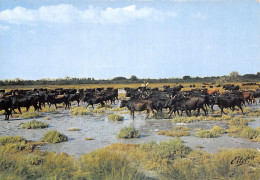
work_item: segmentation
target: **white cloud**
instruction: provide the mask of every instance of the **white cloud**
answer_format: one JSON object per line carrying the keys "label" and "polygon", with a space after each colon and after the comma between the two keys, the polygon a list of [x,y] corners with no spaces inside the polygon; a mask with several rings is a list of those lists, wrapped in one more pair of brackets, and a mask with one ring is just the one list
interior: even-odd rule
{"label": "white cloud", "polygon": [[0,31],[5,31],[9,30],[9,26],[1,25],[0,23]]}
{"label": "white cloud", "polygon": [[77,21],[81,22],[104,23],[125,23],[141,19],[145,20],[158,21],[162,20],[166,17],[175,17],[178,15],[173,12],[162,12],[150,7],[137,8],[136,5],[127,6],[122,8],[113,8],[109,7],[104,10],[90,6],[84,10],[80,10],[72,5],[70,4],[62,4],[58,5],[48,6],[43,6],[36,10],[27,9],[22,7],[17,7],[12,10],[5,10],[0,12],[0,21],[4,21],[9,23],[18,24],[33,24],[41,22],[65,23],[69,23]]}

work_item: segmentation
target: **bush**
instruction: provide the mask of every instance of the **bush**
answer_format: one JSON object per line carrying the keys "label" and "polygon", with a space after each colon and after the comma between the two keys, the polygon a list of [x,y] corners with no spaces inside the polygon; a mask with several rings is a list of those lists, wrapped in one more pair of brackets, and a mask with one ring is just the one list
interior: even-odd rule
{"label": "bush", "polygon": [[108,116],[108,119],[116,121],[121,121],[125,118],[123,116],[115,114],[112,114]]}
{"label": "bush", "polygon": [[18,117],[25,118],[29,118],[42,117],[42,116],[39,112],[31,110],[32,111],[25,112],[21,115]]}
{"label": "bush", "polygon": [[70,111],[71,114],[74,115],[90,115],[91,113],[91,111],[82,106],[83,107],[73,107]]}
{"label": "bush", "polygon": [[125,127],[119,130],[121,131],[118,133],[116,137],[120,139],[127,139],[134,138],[138,138],[140,137],[140,133],[138,133],[138,131],[131,127]]}
{"label": "bush", "polygon": [[228,122],[229,125],[240,126],[244,126],[248,125],[248,120],[245,119],[240,116],[233,118],[230,120]]}
{"label": "bush", "polygon": [[26,139],[20,136],[2,136],[4,137],[0,137],[0,146],[3,146],[7,144],[16,143],[27,142]]}
{"label": "bush", "polygon": [[185,131],[175,130],[177,131],[173,130],[164,130],[160,131],[156,134],[161,135],[163,135],[177,137],[185,136],[189,136],[191,134],[187,131]]}
{"label": "bush", "polygon": [[22,128],[27,129],[33,129],[42,128],[46,128],[49,126],[47,125],[49,124],[45,123],[39,121],[33,120],[29,122],[27,122],[27,123],[22,125]]}
{"label": "bush", "polygon": [[56,108],[47,106],[43,107],[42,108],[42,112],[50,112],[54,114],[59,113],[59,112]]}
{"label": "bush", "polygon": [[215,136],[218,136],[224,133],[225,131],[222,127],[218,126],[214,125],[216,126],[213,126],[213,127],[210,131],[215,134],[217,135]]}
{"label": "bush", "polygon": [[80,129],[75,127],[67,129],[69,131],[80,131]]}
{"label": "bush", "polygon": [[105,149],[101,149],[85,155],[81,155],[79,162],[80,171],[79,171],[81,175],[79,175],[78,179],[145,179],[145,175],[139,172],[138,171],[138,166],[136,166],[127,159],[127,157],[115,152],[111,152]]}
{"label": "bush", "polygon": [[186,131],[191,130],[191,128],[183,126],[175,126],[171,129],[175,130],[179,130]]}
{"label": "bush", "polygon": [[94,140],[94,138],[88,137],[86,137],[85,140],[90,141],[90,140]]}
{"label": "bush", "polygon": [[214,138],[218,136],[211,131],[209,130],[199,130],[196,134],[197,137],[206,138]]}
{"label": "bush", "polygon": [[149,114],[150,118],[157,119],[169,119],[170,118],[168,114],[166,113],[160,112],[152,113],[152,112]]}
{"label": "bush", "polygon": [[94,108],[93,113],[102,114],[106,111],[105,110],[104,108],[99,108],[101,109],[95,109]]}
{"label": "bush", "polygon": [[41,139],[42,142],[53,143],[58,143],[67,141],[68,138],[66,138],[68,137],[59,132],[55,130],[51,130],[47,132],[46,132]]}
{"label": "bush", "polygon": [[[164,161],[167,160],[171,161],[174,160],[178,158],[185,158],[192,150],[190,147],[183,145],[183,141],[179,138],[175,138],[177,139],[169,139],[168,142],[162,141],[161,141],[157,144],[156,142],[152,141],[148,143],[145,143],[140,146],[140,150],[145,152],[148,153],[147,158],[145,161],[154,161],[160,164],[163,163],[168,163]],[[153,166],[153,164],[149,163],[146,164],[149,165],[149,164]]]}
{"label": "bush", "polygon": [[256,130],[254,130],[254,129],[250,127],[245,127],[247,128],[243,128],[243,130],[241,132],[240,136],[243,138],[253,139],[257,138],[258,135],[259,137],[260,133],[260,132]]}

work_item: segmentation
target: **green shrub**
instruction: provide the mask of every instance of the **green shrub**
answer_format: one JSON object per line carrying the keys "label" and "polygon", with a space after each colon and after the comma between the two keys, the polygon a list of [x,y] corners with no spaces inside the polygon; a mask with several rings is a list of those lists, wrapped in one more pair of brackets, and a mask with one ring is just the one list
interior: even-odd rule
{"label": "green shrub", "polygon": [[70,111],[71,114],[74,115],[90,115],[91,113],[91,111],[82,106],[83,107],[73,107]]}
{"label": "green shrub", "polygon": [[49,126],[47,125],[49,124],[45,123],[39,121],[33,120],[31,121],[26,123],[22,125],[22,128],[27,129],[33,129],[42,128],[46,128]]}
{"label": "green shrub", "polygon": [[105,109],[103,108],[98,108],[100,109],[95,109],[94,108],[93,113],[99,114],[103,114],[105,111]]}
{"label": "green shrub", "polygon": [[42,117],[42,116],[39,112],[31,110],[27,112],[25,112],[21,115],[18,117],[25,118],[29,118]]}
{"label": "green shrub", "polygon": [[240,135],[242,131],[245,127],[243,126],[230,126],[228,130],[227,129],[228,135],[229,136],[236,137],[240,137]]}
{"label": "green shrub", "polygon": [[152,112],[149,114],[150,118],[157,119],[169,119],[170,118],[168,114],[166,113],[160,112],[152,113]]}
{"label": "green shrub", "polygon": [[115,114],[112,114],[108,116],[108,119],[116,121],[121,121],[125,118],[123,116]]}
{"label": "green shrub", "polygon": [[67,141],[68,138],[66,138],[68,137],[59,132],[55,130],[49,130],[51,131],[47,131],[43,136],[41,139],[42,142],[53,143],[58,143]]}
{"label": "green shrub", "polygon": [[[168,142],[162,141],[161,141],[157,144],[156,142],[152,141],[148,143],[145,143],[140,146],[140,150],[145,152],[148,153],[149,162],[150,160],[160,163],[164,162],[164,158],[166,160],[174,160],[177,158],[185,158],[192,150],[190,147],[183,145],[183,141],[179,138],[175,138],[177,139],[169,139]],[[149,164],[148,162],[147,165]]]}
{"label": "green shrub", "polygon": [[188,136],[191,134],[187,131],[173,130],[163,130],[161,131],[160,131],[156,134],[161,135],[163,135],[175,137]]}
{"label": "green shrub", "polygon": [[73,127],[66,130],[70,131],[80,131],[80,129],[75,127]]}
{"label": "green shrub", "polygon": [[112,111],[123,111],[128,109],[125,107],[119,108],[121,107],[116,107],[118,108],[110,109]]}
{"label": "green shrub", "polygon": [[214,138],[218,136],[211,131],[209,130],[199,130],[196,134],[197,137],[206,138]]}
{"label": "green shrub", "polygon": [[191,128],[183,126],[175,126],[171,129],[175,130],[179,130],[186,131],[191,130]]}
{"label": "green shrub", "polygon": [[16,143],[27,142],[26,139],[20,136],[2,136],[4,137],[0,137],[0,146],[6,145],[7,144]]}
{"label": "green shrub", "polygon": [[245,119],[240,116],[233,118],[228,121],[228,124],[231,125],[240,126],[244,126],[248,125],[248,120]]}
{"label": "green shrub", "polygon": [[117,134],[117,138],[122,139],[138,138],[140,137],[140,133],[137,133],[139,132],[135,129],[131,127],[125,127],[119,130],[121,131]]}
{"label": "green shrub", "polygon": [[60,113],[59,112],[56,108],[47,106],[43,107],[42,108],[42,112],[50,112],[54,114]]}
{"label": "green shrub", "polygon": [[224,133],[225,131],[222,127],[218,126],[214,125],[216,126],[213,126],[213,127],[210,131],[215,134],[217,135],[215,136],[218,136]]}
{"label": "green shrub", "polygon": [[88,137],[86,137],[85,140],[90,141],[90,140],[94,140],[94,138]]}
{"label": "green shrub", "polygon": [[258,135],[259,137],[260,133],[260,132],[256,130],[254,130],[254,129],[250,127],[245,127],[247,128],[243,128],[243,130],[241,132],[240,136],[243,138],[253,139],[257,138]]}
{"label": "green shrub", "polygon": [[80,172],[79,170],[79,175],[78,179],[130,179],[145,179],[145,178],[144,174],[139,172],[137,166],[136,166],[127,159],[127,157],[122,155],[122,154],[114,152],[111,152],[105,149],[101,149],[85,155],[81,155],[79,162]]}

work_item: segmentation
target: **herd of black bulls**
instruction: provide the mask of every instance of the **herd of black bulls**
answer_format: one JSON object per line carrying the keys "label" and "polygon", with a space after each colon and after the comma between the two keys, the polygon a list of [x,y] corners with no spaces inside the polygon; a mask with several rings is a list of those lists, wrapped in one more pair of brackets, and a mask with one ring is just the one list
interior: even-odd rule
{"label": "herd of black bulls", "polygon": [[[224,113],[223,108],[229,108],[234,110],[236,105],[243,113],[242,105],[256,103],[256,98],[260,98],[260,90],[258,89],[254,91],[241,91],[239,86],[229,85],[224,85],[223,88],[228,91],[220,94],[219,89],[194,89],[187,91],[182,91],[183,86],[179,85],[172,88],[169,86],[164,86],[162,91],[157,88],[152,89],[145,87],[140,87],[135,89],[131,88],[125,88],[126,96],[129,100],[122,100],[120,106],[121,107],[127,107],[134,119],[134,111],[140,111],[147,110],[147,114],[146,119],[149,115],[149,112],[162,112],[163,109],[169,109],[168,113],[170,118],[172,113],[182,115],[184,111],[188,116],[192,116],[191,111],[197,111],[197,116],[202,109],[205,115],[207,115],[210,108],[213,112],[213,106],[216,105],[221,109],[221,114]],[[111,88],[103,89],[105,88],[85,89],[87,90],[79,89],[64,89],[61,88],[53,90],[44,89],[24,90],[12,90],[8,92],[4,90],[0,90],[1,93],[0,98],[0,111],[5,110],[5,119],[8,120],[16,108],[21,114],[21,107],[25,107],[28,110],[32,105],[35,110],[41,110],[41,107],[47,103],[49,107],[53,104],[58,108],[56,104],[63,103],[65,104],[65,109],[71,107],[71,102],[76,101],[79,107],[80,100],[83,103],[87,103],[87,108],[89,105],[100,104],[103,106],[108,102],[115,104],[115,100],[118,100],[118,89]]]}
{"label": "herd of black bulls", "polygon": [[122,100],[120,107],[127,107],[134,119],[134,111],[140,111],[147,110],[147,114],[146,119],[149,115],[150,110],[153,114],[155,109],[158,112],[162,112],[162,108],[169,109],[169,117],[177,112],[179,116],[185,111],[188,116],[191,116],[191,110],[197,111],[197,116],[202,109],[205,115],[209,114],[208,113],[208,107],[213,111],[213,106],[216,105],[221,109],[221,116],[223,112],[224,114],[223,108],[231,108],[234,112],[235,106],[241,109],[243,114],[243,110],[242,106],[248,103],[248,104],[257,103],[255,99],[260,97],[260,90],[252,91],[240,91],[239,88],[241,87],[229,84],[222,87],[226,90],[228,90],[224,93],[220,93],[218,89],[193,89],[189,91],[180,91],[183,87],[182,85],[171,88],[165,85],[163,90],[159,90],[158,88],[150,89],[145,87],[141,87],[136,89],[125,88],[126,93],[126,97],[131,98],[128,100]]}
{"label": "herd of black bulls", "polygon": [[50,107],[53,103],[57,109],[57,104],[61,103],[65,103],[65,109],[71,107],[71,102],[76,101],[79,107],[80,100],[87,103],[87,106],[92,105],[92,108],[96,104],[101,104],[102,106],[109,101],[114,104],[116,99],[118,100],[118,89],[108,88],[105,91],[104,88],[88,89],[84,90],[82,89],[77,90],[75,89],[63,89],[61,88],[53,90],[44,89],[24,90],[12,90],[9,92],[5,92],[5,90],[1,90],[0,107],[0,111],[5,109],[5,119],[8,120],[10,115],[12,115],[12,111],[13,113],[16,108],[22,115],[21,107],[24,107],[28,110],[32,105],[35,110],[42,110],[41,106],[45,106],[46,102]]}

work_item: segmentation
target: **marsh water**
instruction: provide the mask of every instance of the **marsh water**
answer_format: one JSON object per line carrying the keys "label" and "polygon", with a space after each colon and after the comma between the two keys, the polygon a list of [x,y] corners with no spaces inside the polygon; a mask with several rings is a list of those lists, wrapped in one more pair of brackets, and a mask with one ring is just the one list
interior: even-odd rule
{"label": "marsh water", "polygon": [[[26,138],[28,140],[39,141],[45,132],[49,130],[56,130],[68,136],[68,141],[66,142],[55,144],[48,144],[40,147],[40,149],[49,151],[62,152],[78,157],[82,154],[88,153],[97,149],[102,148],[114,143],[134,143],[141,144],[144,142],[156,141],[154,142],[165,141],[175,137],[170,137],[161,135],[157,135],[157,132],[161,130],[170,130],[175,126],[186,126],[192,129],[189,136],[180,137],[184,142],[184,144],[194,149],[199,145],[207,152],[215,153],[222,148],[238,148],[242,147],[255,148],[260,148],[260,143],[256,142],[250,142],[248,139],[229,137],[226,133],[217,138],[199,138],[195,136],[198,128],[211,129],[214,125],[218,125],[227,128],[227,121],[199,121],[185,124],[177,123],[172,123],[172,119],[150,119],[152,118],[145,119],[146,114],[136,112],[134,121],[129,114],[120,114],[125,117],[123,121],[113,121],[108,119],[108,114],[97,114],[77,116],[71,115],[69,110],[59,109],[59,114],[47,113],[40,113],[44,116],[37,118],[26,119],[20,118],[12,118],[8,121],[4,120],[4,115],[0,116],[0,136],[8,136],[19,135]],[[137,129],[141,133],[141,137],[136,139],[117,139],[116,134],[125,126],[131,126]],[[48,123],[50,127],[43,129],[23,129],[21,125],[32,120],[33,119]],[[255,128],[260,126],[260,120],[258,116],[254,121],[249,123],[250,127]],[[68,131],[68,129],[74,127],[81,129],[79,131]],[[252,105],[252,108],[260,108],[260,105]],[[86,136],[95,139],[93,140],[85,140]],[[118,101],[114,107],[118,107],[119,103]],[[45,117],[50,117],[50,120],[46,120]]]}

